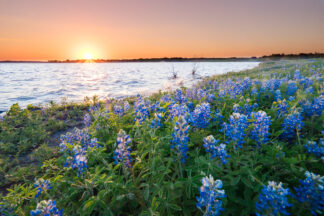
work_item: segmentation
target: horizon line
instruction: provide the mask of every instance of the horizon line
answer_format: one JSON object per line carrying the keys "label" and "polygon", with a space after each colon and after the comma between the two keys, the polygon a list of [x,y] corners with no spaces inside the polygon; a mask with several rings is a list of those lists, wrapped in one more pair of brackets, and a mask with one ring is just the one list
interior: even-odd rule
{"label": "horizon line", "polygon": [[236,60],[245,59],[259,59],[273,57],[273,58],[277,57],[308,57],[315,56],[324,57],[324,53],[320,52],[302,52],[298,53],[275,53],[268,55],[251,56],[245,57],[239,57],[235,56],[229,57],[182,57],[178,56],[170,57],[155,57],[151,58],[147,57],[133,58],[124,58],[106,59],[102,58],[86,59],[69,59],[61,60],[57,59],[37,60],[15,60],[11,59],[4,60],[0,60],[1,63],[20,62],[28,62],[51,63],[61,63],[78,62],[82,63],[87,62],[85,63],[96,62],[98,63],[103,62],[116,62],[139,61],[152,61],[175,60],[221,60],[238,59]]}

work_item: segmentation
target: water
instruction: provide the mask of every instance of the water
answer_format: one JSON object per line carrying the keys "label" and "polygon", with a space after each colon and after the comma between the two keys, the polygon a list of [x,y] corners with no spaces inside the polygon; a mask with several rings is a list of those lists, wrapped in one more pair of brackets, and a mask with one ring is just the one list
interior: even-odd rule
{"label": "water", "polygon": [[[62,97],[67,97],[71,101],[81,101],[86,96],[90,96],[97,95],[101,97],[120,97],[139,93],[146,94],[162,90],[167,90],[174,89],[182,85],[189,86],[203,77],[218,74],[223,74],[228,72],[249,69],[258,65],[258,62],[201,62],[197,63],[187,62],[178,62],[174,63],[166,62],[160,62],[152,63],[59,63],[0,63],[0,111],[6,111],[13,103],[19,103],[20,106],[24,107],[29,104],[44,104],[51,101],[60,101]],[[195,66],[197,69],[196,75],[192,76],[191,72]],[[173,71],[177,73],[177,79],[171,79]]]}

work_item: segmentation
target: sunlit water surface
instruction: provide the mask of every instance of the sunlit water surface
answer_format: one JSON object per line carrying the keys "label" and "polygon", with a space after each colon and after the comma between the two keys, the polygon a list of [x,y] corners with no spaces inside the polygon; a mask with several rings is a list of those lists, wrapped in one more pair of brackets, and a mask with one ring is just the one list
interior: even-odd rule
{"label": "sunlit water surface", "polygon": [[[197,63],[187,62],[178,62],[174,63],[166,62],[160,62],[156,63],[59,63],[0,63],[0,112],[6,110],[14,103],[19,103],[20,106],[24,107],[29,104],[44,104],[51,101],[60,101],[63,97],[67,97],[69,101],[81,101],[86,96],[90,96],[97,95],[101,97],[121,97],[134,95],[138,93],[145,94],[151,93],[160,90],[167,90],[174,89],[183,85],[188,87],[202,78],[208,76],[253,68],[259,64],[258,62],[201,62]],[[191,75],[193,68],[197,69],[196,76]],[[173,72],[177,73],[177,79],[171,79]]]}

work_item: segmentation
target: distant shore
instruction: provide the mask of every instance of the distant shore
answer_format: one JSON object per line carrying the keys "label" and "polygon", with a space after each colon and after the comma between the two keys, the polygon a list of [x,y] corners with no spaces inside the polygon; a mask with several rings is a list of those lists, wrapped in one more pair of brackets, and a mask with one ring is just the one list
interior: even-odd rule
{"label": "distant shore", "polygon": [[36,61],[28,61],[10,60],[6,60],[0,61],[0,63],[111,63],[134,62],[220,62],[243,61],[260,61],[275,60],[279,60],[283,59],[284,60],[312,58],[324,58],[324,53],[300,53],[298,54],[274,54],[266,56],[256,57],[250,57],[242,58],[238,57],[220,58],[206,58],[202,57],[194,58],[172,57],[154,58],[148,58],[126,59],[94,59],[90,60],[82,59],[68,60],[70,59],[64,60],[58,60]]}

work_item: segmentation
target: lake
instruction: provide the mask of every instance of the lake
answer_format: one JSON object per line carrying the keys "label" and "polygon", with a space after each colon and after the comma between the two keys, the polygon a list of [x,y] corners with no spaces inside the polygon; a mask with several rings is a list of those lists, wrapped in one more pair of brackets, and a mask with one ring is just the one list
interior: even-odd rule
{"label": "lake", "polygon": [[[259,62],[250,62],[166,62],[108,63],[0,63],[0,112],[7,110],[12,104],[17,103],[23,107],[29,104],[44,104],[51,101],[59,102],[63,97],[67,97],[69,101],[81,101],[86,96],[90,96],[97,95],[101,97],[118,97],[129,96],[139,94],[148,94],[160,90],[169,90],[177,88],[183,85],[188,87],[203,77],[219,74],[223,74],[228,72],[249,69],[257,66]],[[177,73],[177,79],[172,79],[173,73]],[[191,75],[194,67],[196,70],[196,75]]]}

